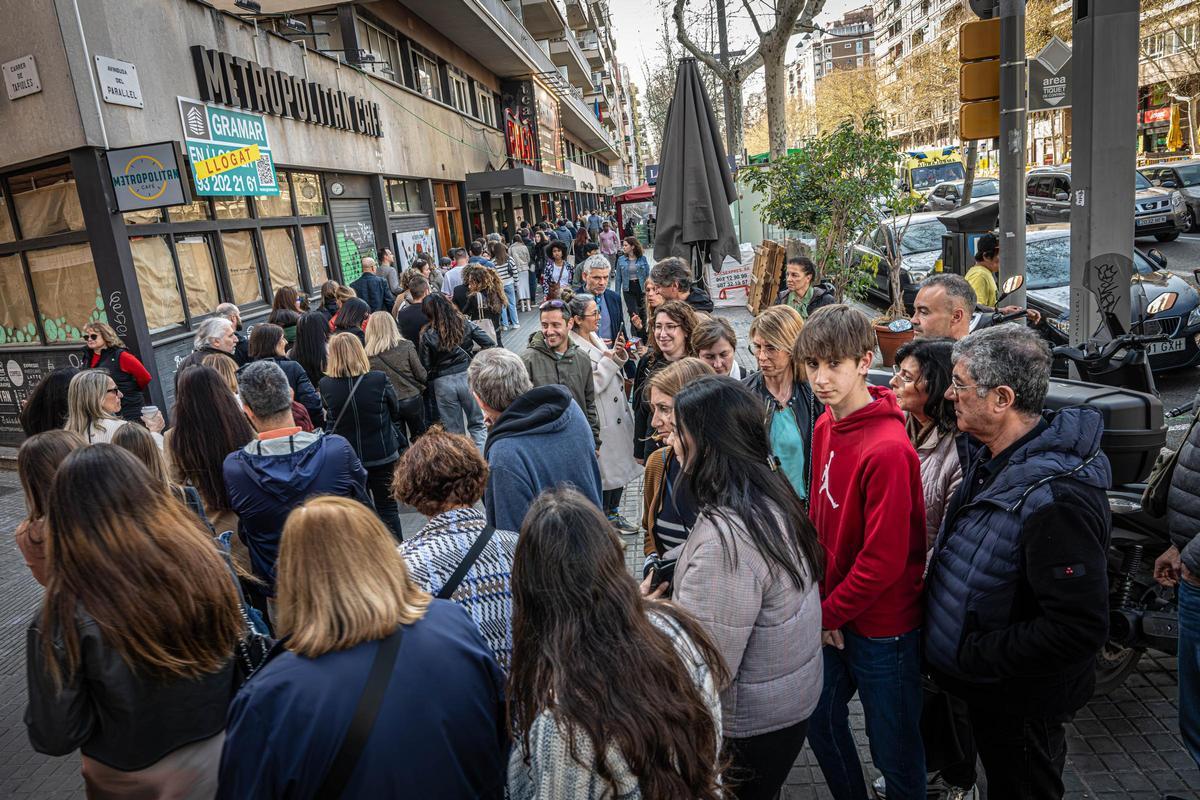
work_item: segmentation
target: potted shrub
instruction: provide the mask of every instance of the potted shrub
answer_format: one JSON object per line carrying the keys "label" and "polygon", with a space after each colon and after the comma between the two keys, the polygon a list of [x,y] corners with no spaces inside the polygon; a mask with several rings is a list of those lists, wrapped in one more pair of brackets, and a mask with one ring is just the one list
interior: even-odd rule
{"label": "potted shrub", "polygon": [[901,193],[892,196],[887,204],[888,214],[880,223],[887,233],[883,257],[874,259],[870,266],[876,272],[883,265],[888,271],[888,280],[891,303],[885,313],[873,320],[884,366],[893,366],[898,348],[915,337],[915,332],[910,322],[902,291],[901,276],[903,257],[903,241],[912,220],[913,213],[918,210],[921,200],[908,194]]}

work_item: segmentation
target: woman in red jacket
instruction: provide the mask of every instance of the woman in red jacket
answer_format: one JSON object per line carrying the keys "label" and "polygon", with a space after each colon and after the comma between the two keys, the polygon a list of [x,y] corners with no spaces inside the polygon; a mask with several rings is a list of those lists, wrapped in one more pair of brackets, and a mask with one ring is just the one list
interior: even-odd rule
{"label": "woman in red jacket", "polygon": [[84,363],[87,368],[103,369],[109,373],[121,393],[120,417],[129,421],[140,421],[141,411],[149,396],[146,390],[151,380],[151,376],[139,359],[128,351],[112,327],[102,322],[89,322],[82,328],[87,349],[84,355]]}

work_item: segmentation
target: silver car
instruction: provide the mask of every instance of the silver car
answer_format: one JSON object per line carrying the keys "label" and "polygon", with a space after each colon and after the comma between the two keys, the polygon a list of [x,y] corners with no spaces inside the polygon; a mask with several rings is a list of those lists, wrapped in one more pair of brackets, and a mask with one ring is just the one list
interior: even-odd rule
{"label": "silver car", "polygon": [[[940,212],[953,210],[961,205],[964,183],[963,179],[938,183],[926,196],[923,211]],[[995,179],[989,178],[975,179],[972,189],[972,200],[998,196],[999,192],[999,182]]]}
{"label": "silver car", "polygon": [[[1134,237],[1154,236],[1160,242],[1174,241],[1188,226],[1188,209],[1182,194],[1177,190],[1153,186],[1141,173],[1135,172]],[[1029,224],[1069,223],[1072,202],[1071,173],[1069,166],[1036,168],[1030,171],[1026,179],[1026,219]]]}

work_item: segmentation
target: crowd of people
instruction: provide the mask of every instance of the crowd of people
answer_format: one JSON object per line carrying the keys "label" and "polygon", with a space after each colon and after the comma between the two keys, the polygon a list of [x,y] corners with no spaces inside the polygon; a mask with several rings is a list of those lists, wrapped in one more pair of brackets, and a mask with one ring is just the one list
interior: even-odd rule
{"label": "crowd of people", "polygon": [[[835,799],[864,800],[869,794],[848,712],[852,697],[861,699],[878,798],[973,797],[981,760],[991,798],[1061,798],[1068,722],[1093,694],[1095,655],[1108,636],[1109,463],[1100,448],[1101,414],[1090,407],[1042,413],[1051,367],[1047,346],[1024,326],[1002,325],[966,334],[975,291],[962,277],[941,273],[922,284],[913,321],[920,337],[901,348],[888,387],[869,380],[877,342],[868,317],[835,299],[809,259],[791,258],[779,302],[754,318],[746,345],[758,369],[742,371],[737,334],[679,258],[649,264],[638,242],[598,215],[483,237],[436,265],[420,256],[402,273],[385,249],[349,287],[327,282],[315,301],[281,288],[268,318],[244,332],[238,307],[223,305],[197,328],[193,353],[180,360],[170,415],[146,405],[150,376],[107,324],[87,326],[88,367],[48,375],[21,413],[28,437],[17,458],[28,510],[15,539],[45,599],[28,632],[29,738],[39,753],[80,753],[89,797],[775,798],[807,741]],[[1163,555],[1161,577],[1200,593],[1200,543]],[[525,342],[498,346],[523,313],[538,313],[538,330]],[[642,479],[642,510],[635,523],[621,515],[622,493]],[[643,539],[641,576],[630,574],[622,534]],[[401,503],[428,518],[420,530],[402,530]],[[1200,735],[1180,703],[1186,743],[1200,757]]]}

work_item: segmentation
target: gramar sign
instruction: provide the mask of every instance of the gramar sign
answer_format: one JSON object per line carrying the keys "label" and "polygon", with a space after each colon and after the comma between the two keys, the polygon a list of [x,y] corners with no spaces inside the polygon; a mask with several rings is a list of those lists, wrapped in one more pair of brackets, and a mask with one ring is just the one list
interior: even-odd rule
{"label": "gramar sign", "polygon": [[195,44],[191,48],[201,99],[232,107],[336,128],[378,138],[383,136],[380,122],[379,105],[300,77],[259,65],[255,62]]}

